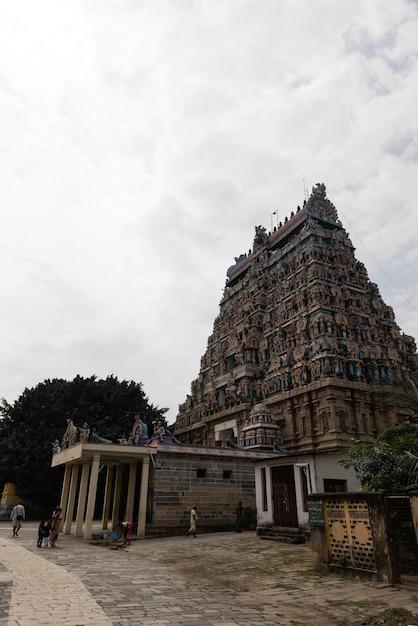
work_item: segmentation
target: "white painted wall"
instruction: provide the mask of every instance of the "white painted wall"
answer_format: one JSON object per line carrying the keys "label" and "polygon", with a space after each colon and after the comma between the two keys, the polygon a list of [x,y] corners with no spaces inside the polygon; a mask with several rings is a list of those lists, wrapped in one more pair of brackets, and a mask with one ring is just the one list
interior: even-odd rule
{"label": "white painted wall", "polygon": [[348,456],[341,454],[318,455],[316,462],[316,492],[324,492],[324,479],[341,479],[347,481],[347,491],[357,491],[361,488],[361,484],[357,478],[353,469],[346,469],[338,462]]}
{"label": "white painted wall", "polygon": [[[273,499],[270,467],[277,465],[293,465],[294,469],[297,512],[299,525],[304,526],[308,524],[308,512],[304,510],[302,485],[304,468],[297,466],[305,463],[310,467],[306,470],[309,474],[308,482],[311,486],[312,493],[324,492],[324,479],[347,480],[347,491],[358,491],[361,486],[352,467],[348,470],[341,466],[339,461],[346,457],[341,454],[320,454],[316,455],[292,456],[280,461],[274,461],[268,460],[257,463],[255,467],[256,500],[258,525],[273,525]],[[267,510],[263,511],[262,484],[262,468],[265,468],[266,472]]]}
{"label": "white painted wall", "polygon": [[[272,488],[270,467],[265,463],[255,465],[255,481],[256,497],[257,519],[258,525],[269,525],[273,524],[273,509]],[[262,466],[265,470],[266,480],[266,496],[267,510],[263,512],[263,499],[262,476]]]}
{"label": "white painted wall", "polygon": [[215,424],[214,428],[215,436],[215,441],[223,441],[225,437],[221,437],[223,432],[229,430],[233,430],[235,438],[237,436],[236,419],[232,419],[230,420],[226,420],[220,423]]}

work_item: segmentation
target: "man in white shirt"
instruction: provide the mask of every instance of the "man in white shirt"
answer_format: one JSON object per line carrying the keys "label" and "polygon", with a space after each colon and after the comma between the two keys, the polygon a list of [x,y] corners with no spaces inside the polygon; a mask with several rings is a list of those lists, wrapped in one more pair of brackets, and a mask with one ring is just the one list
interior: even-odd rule
{"label": "man in white shirt", "polygon": [[18,536],[18,532],[22,526],[22,522],[25,518],[25,509],[23,505],[19,502],[12,510],[10,516],[13,526],[13,537]]}

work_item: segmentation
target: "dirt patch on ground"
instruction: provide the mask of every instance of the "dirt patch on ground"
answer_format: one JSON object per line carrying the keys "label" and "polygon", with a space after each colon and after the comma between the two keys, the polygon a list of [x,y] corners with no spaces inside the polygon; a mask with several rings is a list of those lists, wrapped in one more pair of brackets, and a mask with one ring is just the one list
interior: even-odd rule
{"label": "dirt patch on ground", "polygon": [[367,618],[362,624],[362,626],[413,626],[418,624],[417,616],[402,608],[392,608],[383,611],[378,615]]}
{"label": "dirt patch on ground", "polygon": [[[401,619],[399,611],[386,600],[387,592],[382,589],[381,598],[369,597],[367,584],[347,580],[331,574],[322,574],[313,569],[311,550],[305,545],[293,546],[263,541],[253,537],[246,540],[232,534],[227,547],[221,542],[217,543],[215,538],[185,539],[183,543],[174,545],[165,554],[158,551],[154,556],[148,552],[148,557],[173,570],[173,575],[187,580],[187,585],[207,589],[214,589],[228,601],[232,598],[241,604],[255,609],[265,618],[275,620],[277,624],[320,626],[331,622],[333,626],[405,626],[418,623],[414,621],[393,621]],[[382,613],[390,607],[392,613]]]}

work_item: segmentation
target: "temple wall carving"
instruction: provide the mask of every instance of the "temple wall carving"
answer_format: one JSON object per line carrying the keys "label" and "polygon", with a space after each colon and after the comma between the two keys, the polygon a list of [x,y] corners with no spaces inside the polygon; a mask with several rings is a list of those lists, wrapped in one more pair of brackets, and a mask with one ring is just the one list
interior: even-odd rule
{"label": "temple wall carving", "polygon": [[235,258],[236,263],[228,269],[226,283],[218,314],[201,361],[199,376],[191,383],[191,393],[180,406],[175,427],[176,435],[182,441],[208,443],[213,440],[213,428],[226,412],[242,416],[244,405],[251,407],[263,401],[277,424],[281,425],[284,444],[289,450],[311,450],[323,445],[330,447],[340,445],[343,438],[354,437],[369,440],[385,428],[406,418],[371,405],[369,391],[371,383],[392,378],[405,378],[411,370],[416,349],[415,339],[402,333],[396,323],[393,309],[384,303],[376,284],[370,281],[364,264],[357,260],[349,237],[338,218],[337,210],[326,197],[325,187],[317,185],[308,201],[271,233],[257,225],[252,250]]}

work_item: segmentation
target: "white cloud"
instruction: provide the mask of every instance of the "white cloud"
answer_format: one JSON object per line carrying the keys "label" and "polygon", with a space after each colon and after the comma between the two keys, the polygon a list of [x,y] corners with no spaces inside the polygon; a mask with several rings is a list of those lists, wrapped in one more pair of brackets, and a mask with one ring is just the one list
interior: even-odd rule
{"label": "white cloud", "polygon": [[251,247],[256,223],[270,228],[273,210],[281,220],[304,201],[304,188],[323,181],[356,248],[404,331],[418,337],[418,296],[414,278],[418,219],[415,209],[415,182],[417,170],[418,4],[406,0],[336,3],[329,0],[214,2],[207,0],[156,0],[92,2],[42,0],[35,4],[28,0],[3,7],[0,28],[0,187],[2,191],[2,223],[0,253],[4,301],[0,318],[2,350],[0,395],[13,402],[24,389],[47,378],[113,374],[141,382],[152,403],[169,407],[171,421],[197,373],[222,293],[226,270],[235,257]]}

